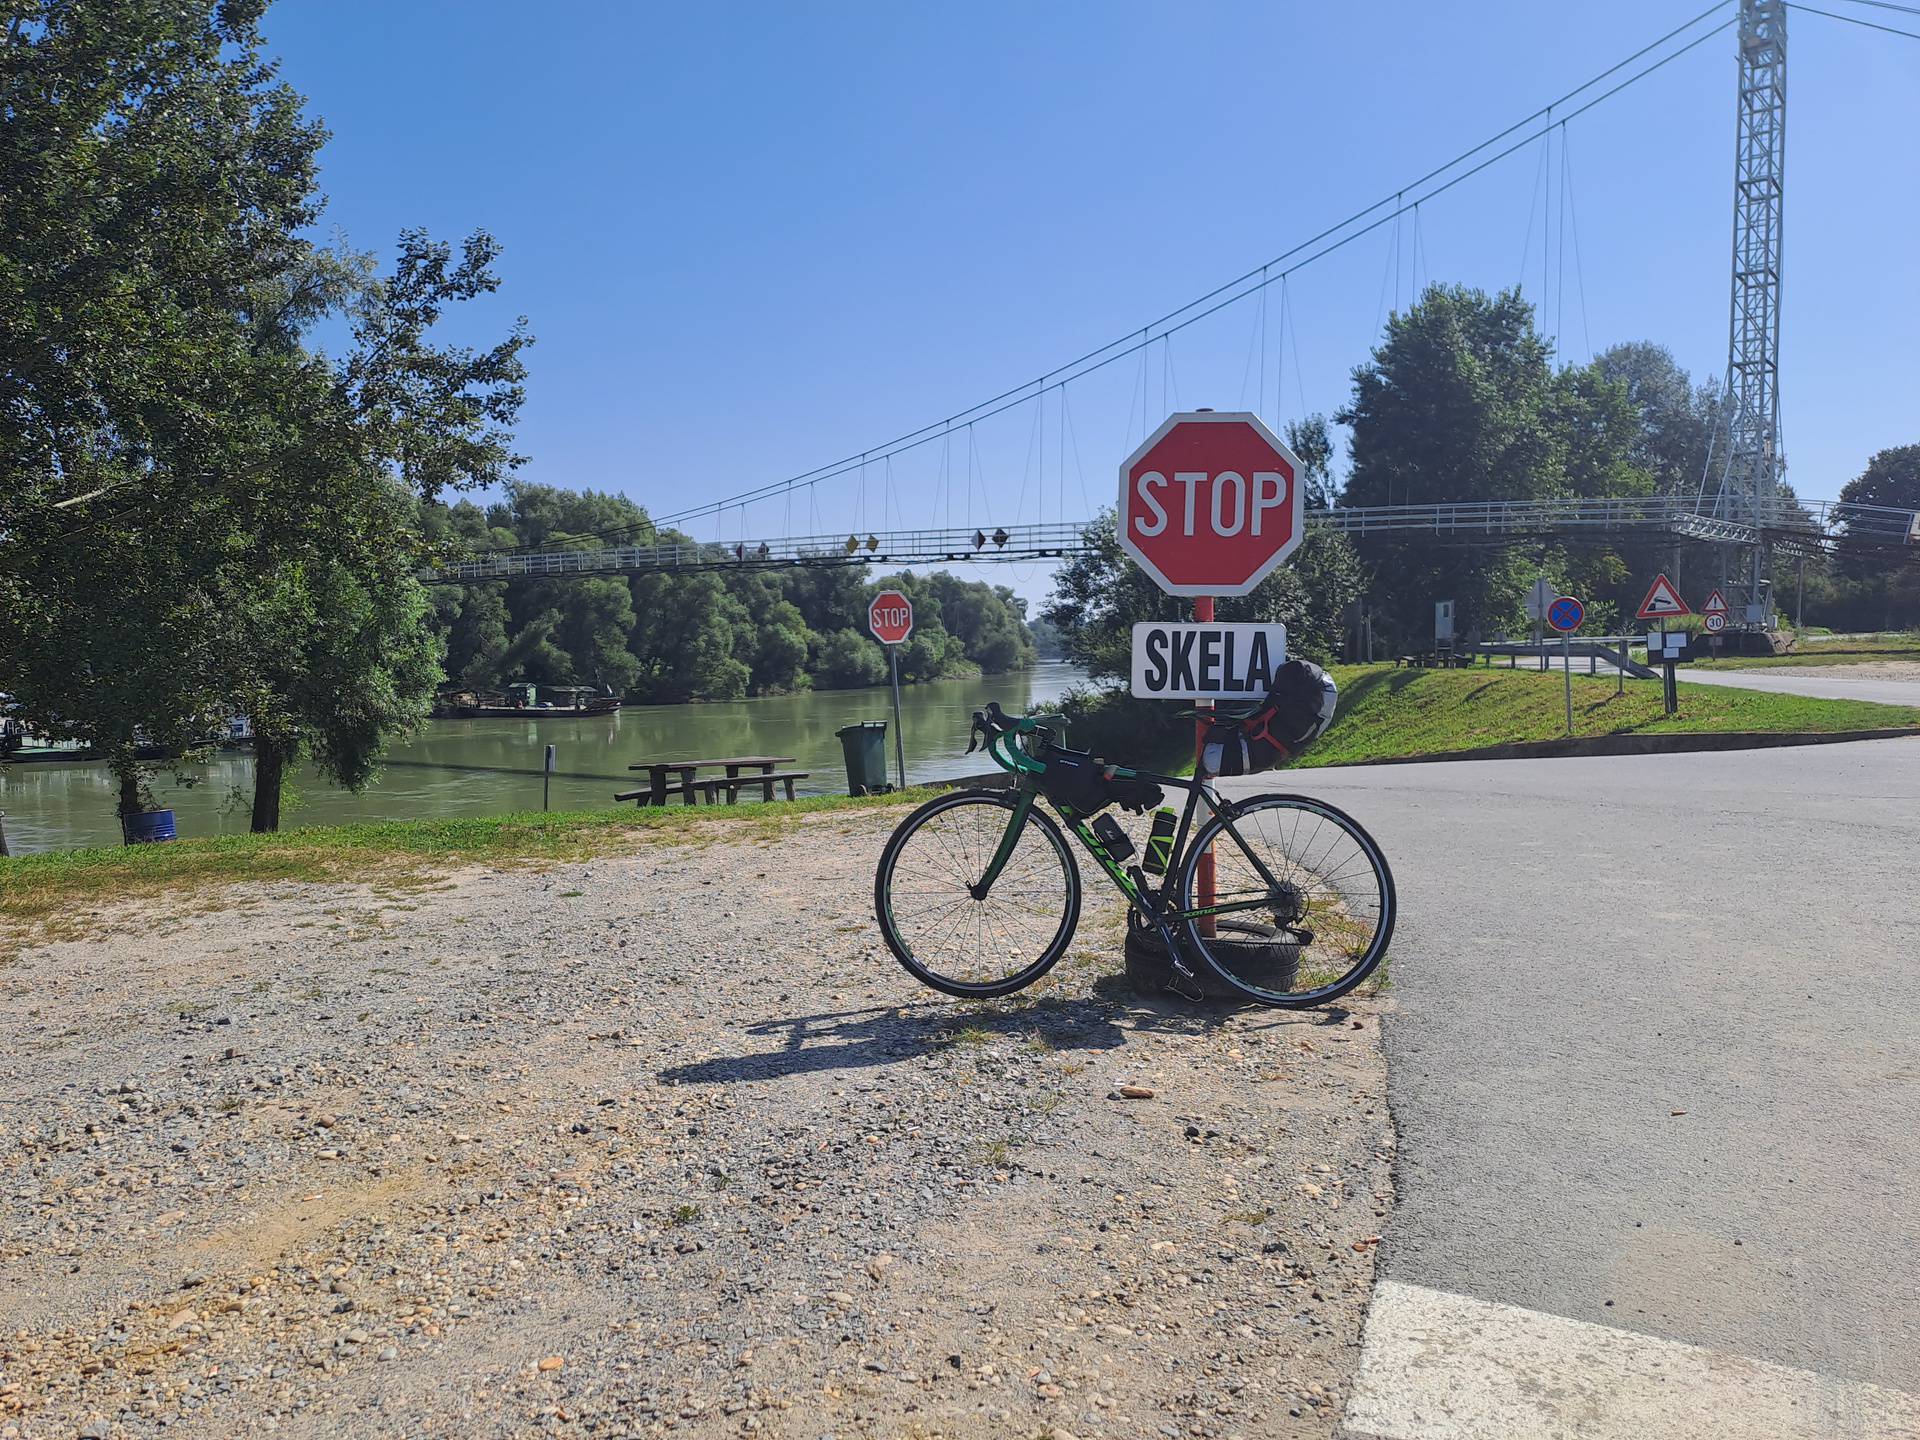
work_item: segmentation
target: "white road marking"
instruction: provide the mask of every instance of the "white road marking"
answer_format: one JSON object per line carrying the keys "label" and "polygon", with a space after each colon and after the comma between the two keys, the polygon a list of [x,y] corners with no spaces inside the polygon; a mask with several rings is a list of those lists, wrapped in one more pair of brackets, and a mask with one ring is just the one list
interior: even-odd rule
{"label": "white road marking", "polygon": [[1715,1351],[1689,1344],[1387,1280],[1375,1290],[1364,1333],[1362,1358],[1344,1424],[1351,1440],[1701,1440],[1920,1440],[1920,1396]]}

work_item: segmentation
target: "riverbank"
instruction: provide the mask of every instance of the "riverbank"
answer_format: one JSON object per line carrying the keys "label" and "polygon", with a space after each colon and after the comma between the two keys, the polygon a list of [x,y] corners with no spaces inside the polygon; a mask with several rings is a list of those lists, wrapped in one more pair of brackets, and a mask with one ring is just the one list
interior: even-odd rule
{"label": "riverbank", "polygon": [[[839,728],[862,721],[887,722],[889,769],[893,763],[891,698],[884,688],[807,693],[733,702],[627,708],[604,717],[434,721],[392,747],[374,784],[358,795],[338,790],[305,764],[295,769],[283,814],[289,825],[316,826],[399,820],[483,817],[542,808],[544,749],[557,748],[549,801],[555,810],[598,810],[638,782],[627,766],[650,759],[762,755],[793,756],[789,769],[807,771],[801,793],[846,793]],[[965,756],[970,713],[993,700],[1014,714],[1048,706],[1083,674],[1072,666],[1047,661],[1026,672],[905,687],[902,700],[909,777],[916,782],[950,778],[977,770],[977,757]],[[112,782],[104,767],[74,763],[0,767],[0,803],[14,854],[110,845],[119,839]],[[174,808],[182,836],[231,835],[247,831],[253,762],[244,752],[225,752],[185,772],[186,785],[162,774],[155,788],[161,805]]]}
{"label": "riverbank", "polygon": [[904,807],[901,801],[621,817],[572,855],[580,830],[519,821],[421,839],[406,875],[221,881],[92,903],[84,937],[51,938],[44,913],[0,976],[0,1288],[10,1299],[0,1348],[0,1423],[28,1435],[427,1435],[960,1436],[1326,1435],[1344,1401],[1388,1200],[1391,1151],[1375,1000],[1343,1012],[1211,1014],[1119,986],[1119,912],[1091,907],[1073,951],[1042,987],[993,1005],[961,1004],[919,988],[883,950],[870,917],[871,863]]}

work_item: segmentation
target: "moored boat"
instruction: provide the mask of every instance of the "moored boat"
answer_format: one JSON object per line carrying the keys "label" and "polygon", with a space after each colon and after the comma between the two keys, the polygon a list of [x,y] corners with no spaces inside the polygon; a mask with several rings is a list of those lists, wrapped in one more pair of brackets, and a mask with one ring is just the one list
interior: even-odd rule
{"label": "moored boat", "polygon": [[432,713],[439,718],[505,718],[518,719],[573,718],[611,713],[619,708],[620,698],[605,687],[573,685],[538,686],[523,682],[496,692],[461,691],[441,696]]}

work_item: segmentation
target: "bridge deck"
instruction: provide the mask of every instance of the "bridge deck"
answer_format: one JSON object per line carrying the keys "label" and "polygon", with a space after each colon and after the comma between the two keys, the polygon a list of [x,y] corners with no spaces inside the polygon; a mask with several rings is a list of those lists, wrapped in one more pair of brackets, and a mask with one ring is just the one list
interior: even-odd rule
{"label": "bridge deck", "polygon": [[[1337,507],[1308,512],[1308,525],[1358,536],[1436,535],[1497,544],[1517,537],[1601,537],[1657,534],[1707,543],[1750,545],[1765,541],[1792,554],[1849,544],[1912,545],[1920,556],[1920,515],[1912,511],[1826,502],[1802,504],[1783,500],[1743,521],[1700,513],[1689,500],[1669,497],[1638,498],[1460,502],[1374,507]],[[1087,523],[1062,523],[975,529],[927,529],[862,536],[812,536],[732,542],[694,542],[497,552],[431,569],[421,577],[429,583],[465,583],[551,576],[843,564],[909,565],[1058,559],[1088,551]]]}

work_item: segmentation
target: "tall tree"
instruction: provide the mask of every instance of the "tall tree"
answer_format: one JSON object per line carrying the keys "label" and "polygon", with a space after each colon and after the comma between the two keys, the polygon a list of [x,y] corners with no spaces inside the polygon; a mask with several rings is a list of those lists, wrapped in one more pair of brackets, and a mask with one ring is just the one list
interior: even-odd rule
{"label": "tall tree", "polygon": [[[1355,370],[1353,400],[1337,418],[1352,428],[1352,469],[1340,503],[1353,506],[1644,494],[1651,482],[1630,458],[1636,419],[1624,385],[1591,367],[1554,371],[1548,344],[1535,328],[1532,308],[1515,290],[1493,295],[1464,287],[1434,285],[1408,311],[1394,315],[1368,363]],[[1430,636],[1434,601],[1453,599],[1462,633],[1518,624],[1520,596],[1540,557],[1459,547],[1441,534],[1411,534],[1390,540],[1367,540],[1359,547],[1370,572],[1369,598],[1391,631],[1411,643]],[[1592,572],[1619,577],[1616,557]]]}
{"label": "tall tree", "polygon": [[145,0],[105,6],[80,0],[42,0],[14,8],[0,48],[0,174],[7,176],[0,223],[0,666],[32,721],[94,741],[113,763],[123,817],[147,806],[137,744],[184,745],[225,700],[220,573],[247,544],[248,479],[274,446],[234,404],[272,384],[279,359],[259,351],[247,313],[260,290],[299,268],[310,249],[300,235],[315,220],[315,154],[324,135],[262,54],[257,4]]}
{"label": "tall tree", "polygon": [[[397,484],[421,494],[499,481],[515,462],[505,436],[520,402],[522,327],[484,353],[435,344],[429,333],[447,305],[494,289],[495,243],[480,231],[460,251],[407,231],[394,274],[378,281],[366,256],[316,251],[303,236],[318,212],[314,158],[324,135],[262,53],[258,0],[40,0],[15,10],[0,50],[7,202],[0,211],[0,572],[6,574],[0,660],[31,719],[100,744],[118,774],[122,816],[147,807],[141,742],[178,750],[240,703],[251,713],[259,739],[255,826],[275,823],[282,770],[302,743],[341,784],[363,784],[382,736],[416,718],[430,693],[433,648],[420,623],[427,605],[412,574],[422,559]],[[305,349],[309,327],[335,311],[349,316],[355,342],[339,366]]]}

